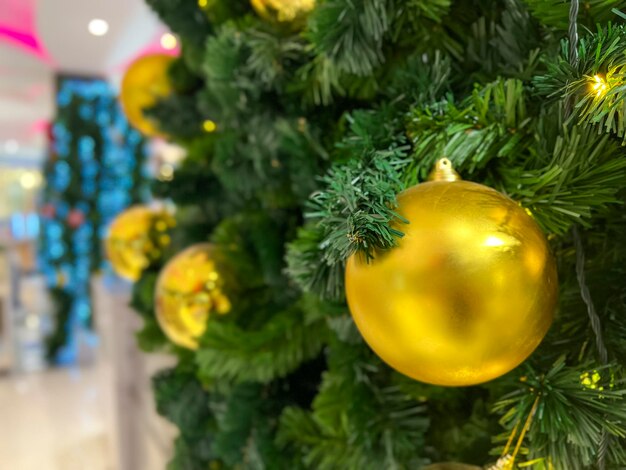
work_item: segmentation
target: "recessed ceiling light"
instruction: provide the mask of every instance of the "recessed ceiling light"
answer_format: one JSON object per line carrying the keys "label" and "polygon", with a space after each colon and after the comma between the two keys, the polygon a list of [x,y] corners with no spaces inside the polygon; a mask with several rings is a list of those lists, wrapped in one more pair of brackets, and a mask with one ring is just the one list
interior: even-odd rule
{"label": "recessed ceiling light", "polygon": [[164,49],[169,50],[176,48],[178,42],[176,37],[173,34],[169,33],[165,33],[161,36],[160,43],[161,45]]}
{"label": "recessed ceiling light", "polygon": [[91,34],[95,36],[103,36],[109,31],[109,26],[108,22],[102,19],[95,18],[90,21],[88,25],[88,29]]}
{"label": "recessed ceiling light", "polygon": [[12,139],[5,141],[4,148],[5,152],[11,154],[17,153],[19,149],[19,144],[16,140]]}

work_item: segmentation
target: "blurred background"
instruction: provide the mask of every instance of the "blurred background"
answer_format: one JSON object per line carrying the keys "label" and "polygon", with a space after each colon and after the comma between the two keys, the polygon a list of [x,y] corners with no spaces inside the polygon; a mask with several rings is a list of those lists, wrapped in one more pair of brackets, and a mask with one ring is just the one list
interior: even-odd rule
{"label": "blurred background", "polygon": [[[141,0],[0,0],[0,417],[0,469],[19,470],[164,468],[169,455],[172,430],[154,414],[148,376],[169,361],[169,357],[141,356],[135,345],[136,315],[129,314],[130,284],[115,277],[100,252],[107,223],[117,214],[135,202],[150,202],[149,180],[168,178],[181,152],[159,140],[148,141],[128,125],[117,101],[121,74],[132,60],[153,52],[178,53],[178,43]],[[114,312],[114,316],[97,315],[98,311]]]}

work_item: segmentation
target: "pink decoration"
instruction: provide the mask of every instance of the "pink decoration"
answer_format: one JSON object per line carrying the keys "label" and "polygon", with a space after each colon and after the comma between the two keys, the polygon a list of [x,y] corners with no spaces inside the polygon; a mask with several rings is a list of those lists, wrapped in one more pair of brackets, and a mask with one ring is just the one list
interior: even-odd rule
{"label": "pink decoration", "polygon": [[77,209],[72,209],[69,213],[67,217],[67,222],[70,227],[75,229],[82,225],[85,221],[85,215],[81,210]]}
{"label": "pink decoration", "polygon": [[0,0],[0,40],[4,40],[24,49],[27,52],[36,56],[44,62],[51,64],[54,63],[39,38],[36,31],[35,14],[35,0]]}
{"label": "pink decoration", "polygon": [[41,207],[40,212],[41,216],[45,218],[52,218],[54,217],[56,213],[56,209],[54,205],[49,203],[45,204]]}

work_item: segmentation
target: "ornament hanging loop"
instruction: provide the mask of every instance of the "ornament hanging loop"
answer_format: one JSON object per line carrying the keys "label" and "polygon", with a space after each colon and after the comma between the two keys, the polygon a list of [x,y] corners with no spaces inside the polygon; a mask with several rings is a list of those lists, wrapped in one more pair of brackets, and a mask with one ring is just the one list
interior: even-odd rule
{"label": "ornament hanging loop", "polygon": [[446,181],[450,182],[462,180],[460,176],[454,169],[449,159],[445,158],[440,158],[436,163],[428,178],[429,181]]}

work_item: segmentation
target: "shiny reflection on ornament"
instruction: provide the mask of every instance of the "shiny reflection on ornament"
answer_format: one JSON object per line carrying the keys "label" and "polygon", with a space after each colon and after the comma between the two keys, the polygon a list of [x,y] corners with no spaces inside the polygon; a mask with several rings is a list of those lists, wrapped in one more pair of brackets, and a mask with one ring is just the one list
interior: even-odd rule
{"label": "shiny reflection on ornament", "polygon": [[500,238],[496,236],[492,235],[491,235],[489,236],[488,236],[483,244],[485,246],[492,247],[496,247],[505,245],[505,242]]}

